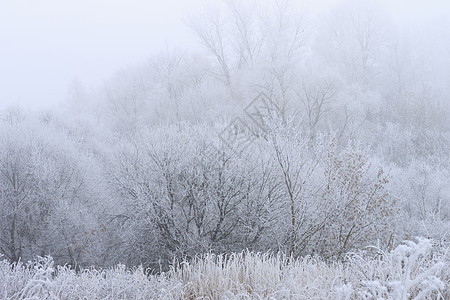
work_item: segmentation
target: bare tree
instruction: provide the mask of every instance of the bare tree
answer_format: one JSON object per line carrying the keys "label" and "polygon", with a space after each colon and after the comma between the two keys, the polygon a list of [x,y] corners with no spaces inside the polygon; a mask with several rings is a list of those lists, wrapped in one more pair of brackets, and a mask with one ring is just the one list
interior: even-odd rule
{"label": "bare tree", "polygon": [[308,85],[304,84],[301,92],[296,90],[296,94],[302,102],[306,117],[308,130],[313,138],[316,134],[318,125],[321,120],[322,120],[329,109],[330,104],[334,99],[336,95],[337,91],[337,86],[335,81],[330,79],[330,80],[324,79],[326,80]]}
{"label": "bare tree", "polygon": [[230,90],[232,87],[232,71],[231,60],[229,52],[229,42],[227,34],[228,28],[227,20],[222,16],[218,10],[210,9],[202,19],[191,19],[188,21],[188,25],[199,39],[203,45],[213,56],[219,67],[219,71],[214,74],[224,82]]}

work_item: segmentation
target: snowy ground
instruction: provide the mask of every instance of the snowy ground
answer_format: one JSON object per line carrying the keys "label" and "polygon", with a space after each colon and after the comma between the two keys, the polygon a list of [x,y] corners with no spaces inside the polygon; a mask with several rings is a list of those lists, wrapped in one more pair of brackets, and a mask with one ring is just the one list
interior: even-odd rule
{"label": "snowy ground", "polygon": [[210,254],[191,262],[176,263],[168,273],[148,276],[142,268],[130,270],[121,265],[105,270],[86,269],[78,273],[66,267],[54,266],[51,257],[41,258],[26,264],[11,264],[4,259],[0,264],[0,298],[5,299],[314,299],[450,299],[450,273],[449,269],[450,249],[433,247],[431,241],[418,238],[416,242],[410,241],[404,243],[389,253],[383,253],[377,250],[372,251],[372,258],[368,258],[368,253],[349,254],[343,263],[327,263],[313,258],[291,259],[277,255],[261,254],[246,252],[224,256]]}

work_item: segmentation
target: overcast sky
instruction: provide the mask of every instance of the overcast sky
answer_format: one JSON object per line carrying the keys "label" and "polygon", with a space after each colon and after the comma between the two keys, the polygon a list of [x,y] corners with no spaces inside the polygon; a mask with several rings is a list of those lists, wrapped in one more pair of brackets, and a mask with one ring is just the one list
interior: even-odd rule
{"label": "overcast sky", "polygon": [[[118,69],[134,64],[168,48],[195,48],[195,42],[191,34],[182,21],[183,17],[201,12],[205,2],[211,3],[213,1],[195,0],[166,0],[160,1],[146,0],[0,0],[0,109],[13,105],[18,105],[28,108],[35,108],[52,106],[65,99],[69,85],[75,78],[88,86],[96,86],[113,74]],[[450,12],[450,0],[382,0],[388,4],[390,10],[395,17],[414,21],[424,18],[431,19]],[[308,1],[304,3],[315,3],[311,10],[315,12],[323,10],[339,0],[322,0]]]}

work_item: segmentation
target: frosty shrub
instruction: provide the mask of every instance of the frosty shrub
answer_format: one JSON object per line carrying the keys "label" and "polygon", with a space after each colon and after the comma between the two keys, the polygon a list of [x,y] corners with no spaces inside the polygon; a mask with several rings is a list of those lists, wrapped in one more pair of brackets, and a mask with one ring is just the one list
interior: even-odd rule
{"label": "frosty shrub", "polygon": [[350,263],[357,274],[362,280],[358,286],[355,286],[355,291],[358,296],[363,299],[445,299],[448,295],[449,282],[442,281],[448,274],[448,257],[438,257],[438,255],[433,255],[431,241],[426,239],[418,238],[417,242],[411,241],[406,241],[391,252],[387,253],[380,251],[381,255],[377,258],[369,261],[359,255],[350,255]]}

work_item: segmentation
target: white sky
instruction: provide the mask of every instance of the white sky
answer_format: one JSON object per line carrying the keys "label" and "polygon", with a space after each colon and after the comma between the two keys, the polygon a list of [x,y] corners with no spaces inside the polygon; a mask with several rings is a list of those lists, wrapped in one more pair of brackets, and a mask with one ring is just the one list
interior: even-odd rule
{"label": "white sky", "polygon": [[[195,44],[194,38],[183,23],[182,18],[190,14],[201,12],[204,5],[213,1],[197,0],[166,0],[160,1],[146,0],[0,0],[0,109],[13,105],[18,105],[28,108],[34,108],[52,106],[65,99],[69,84],[76,78],[86,85],[96,86],[113,74],[118,69],[134,64],[168,48],[193,48]],[[450,12],[450,0],[379,0],[387,3],[395,16],[413,20],[421,16],[431,17]],[[308,4],[314,2],[313,10],[320,10],[340,0],[302,0]]]}

